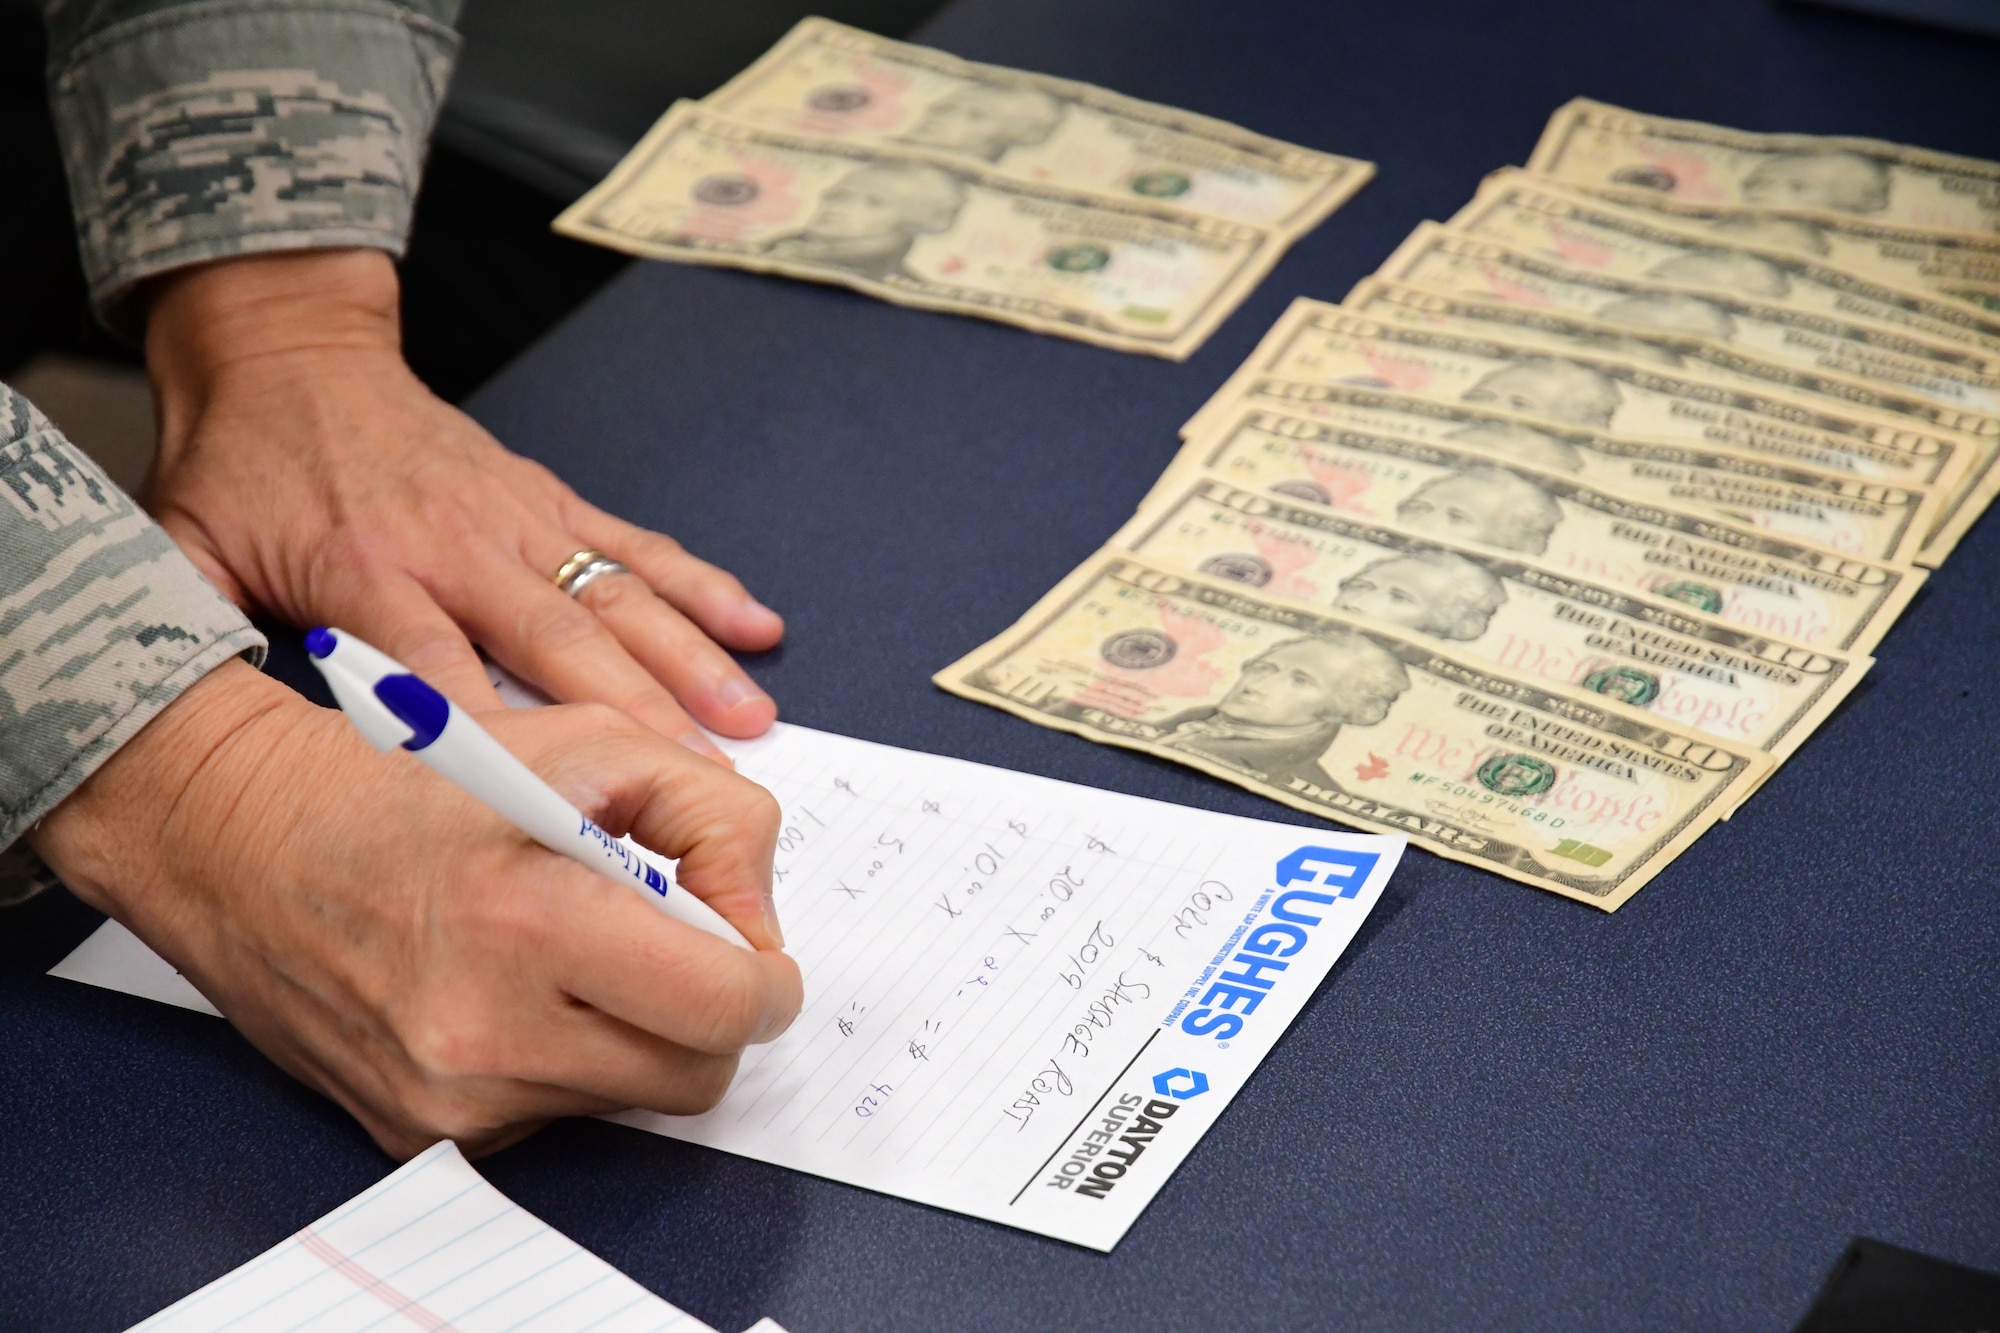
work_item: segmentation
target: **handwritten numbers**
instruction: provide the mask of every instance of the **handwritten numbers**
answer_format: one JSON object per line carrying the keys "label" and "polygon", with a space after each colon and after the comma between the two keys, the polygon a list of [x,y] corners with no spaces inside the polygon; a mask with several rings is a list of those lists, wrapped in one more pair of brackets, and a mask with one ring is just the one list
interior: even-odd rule
{"label": "handwritten numbers", "polygon": [[1069,866],[1065,866],[1061,872],[1048,882],[1048,893],[1060,903],[1066,903],[1073,897],[1076,889],[1082,887],[1084,882],[1081,877],[1075,876]]}
{"label": "handwritten numbers", "polygon": [[1074,989],[1082,989],[1087,972],[1115,943],[1115,939],[1104,931],[1101,918],[1093,927],[1085,942],[1067,958],[1067,965],[1059,974],[1064,982]]}
{"label": "handwritten numbers", "polygon": [[863,1118],[872,1118],[894,1091],[894,1086],[883,1083],[870,1084],[871,1091],[860,1098],[852,1108],[856,1115]]}

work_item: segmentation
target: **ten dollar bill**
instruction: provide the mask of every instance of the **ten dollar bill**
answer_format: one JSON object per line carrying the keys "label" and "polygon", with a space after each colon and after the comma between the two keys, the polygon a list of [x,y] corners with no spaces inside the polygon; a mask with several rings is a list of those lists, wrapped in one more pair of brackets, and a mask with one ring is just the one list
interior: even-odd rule
{"label": "ten dollar bill", "polygon": [[[1573,426],[1533,424],[1468,405],[1345,385],[1258,378],[1241,384],[1235,409],[1275,411],[1402,439],[1436,443],[1548,471],[1570,473],[1590,485],[1648,502],[1746,525],[1835,551],[1888,563],[1905,563],[1916,553],[1935,520],[1943,497],[1931,488],[1892,486],[1732,450],[1634,440]],[[1208,441],[1202,436],[1186,447],[1168,474],[1200,468]]]}
{"label": "ten dollar bill", "polygon": [[840,284],[899,304],[984,317],[1115,348],[1181,359],[1195,349],[1277,260],[1282,244],[1266,229],[997,178],[970,167],[945,166],[921,157],[778,134],[717,118],[689,102],[669,112],[603,182],[564,212],[554,226],[564,234],[648,257],[730,266]]}
{"label": "ten dollar bill", "polygon": [[1051,727],[1187,764],[1303,810],[1373,830],[1404,834],[1435,852],[1610,910],[1615,909],[1737,803],[1771,767],[1769,756],[1663,725],[1590,697],[1519,682],[1423,638],[1344,616],[1261,599],[1237,585],[1208,583],[1113,554],[1095,558],[1062,582],[1011,629],[933,677],[943,689]]}
{"label": "ten dollar bill", "polygon": [[1225,412],[1244,384],[1257,376],[1381,388],[1447,401],[1462,401],[1532,423],[1577,424],[1629,438],[1682,442],[1782,459],[1896,486],[1952,485],[1967,469],[1966,450],[1954,442],[1782,398],[1604,354],[1573,351],[1557,357],[1546,347],[1445,326],[1428,307],[1445,299],[1414,292],[1418,305],[1401,313],[1433,321],[1427,326],[1363,316],[1340,307],[1301,298],[1277,322],[1245,362],[1184,428],[1184,434],[1200,434],[1213,417]]}
{"label": "ten dollar bill", "polygon": [[1601,491],[1567,475],[1500,463],[1477,451],[1395,438],[1247,407],[1188,452],[1202,469],[1239,486],[1306,501],[1379,525],[1465,547],[1528,558],[1545,568],[1643,598],[1677,602],[1756,634],[1841,652],[1865,652],[1880,640],[1924,579],[1916,569],[1847,557],[1770,534]]}
{"label": "ten dollar bill", "polygon": [[1647,333],[1697,337],[1734,346],[1776,363],[1853,378],[1988,417],[2000,408],[2000,356],[1963,343],[1935,340],[1871,321],[1794,310],[1779,304],[1714,289],[1690,290],[1676,284],[1582,268],[1522,251],[1501,242],[1428,223],[1420,225],[1378,270],[1378,278],[1446,294],[1562,312]]}
{"label": "ten dollar bill", "polygon": [[[1795,222],[1776,232],[1768,224],[1787,220],[1697,206],[1605,198],[1513,168],[1489,175],[1474,199],[1449,220],[1450,227],[1580,267],[1701,289],[1723,290],[1780,302],[1791,308],[1836,317],[1861,318],[2000,354],[2000,311],[1939,293],[1936,262],[1923,256],[1938,245],[1908,236],[1864,245],[1853,238],[1837,245],[1826,229]],[[1995,292],[2000,294],[2000,236],[1985,244]]]}
{"label": "ten dollar bill", "polygon": [[[1678,372],[1678,386],[1667,395],[1681,402],[1665,405],[1667,418],[1684,418],[1701,396],[1700,384],[1754,394],[1769,414],[1839,425],[1840,435],[1882,441],[1906,459],[1930,454],[1936,465],[1918,484],[1934,484],[1946,493],[1938,529],[1928,537],[1920,558],[1933,565],[1944,558],[1990,499],[2000,452],[2000,418],[1949,407],[1853,379],[1782,364],[1707,340],[1649,330],[1629,329],[1542,310],[1437,293],[1369,278],[1356,285],[1344,304],[1357,313],[1418,328],[1452,330],[1501,341],[1517,350],[1557,355],[1573,367],[1589,362],[1601,375],[1620,352],[1634,372],[1649,360]],[[1867,451],[1855,449],[1846,460],[1810,459],[1821,467],[1868,461]]]}
{"label": "ten dollar bill", "polygon": [[788,135],[821,137],[863,147],[921,152],[980,167],[1009,179],[1091,191],[1300,235],[1359,189],[1374,172],[1371,164],[1278,141],[1211,118],[1050,76],[966,61],[932,49],[890,40],[819,18],[807,18],[753,65],[703,101],[731,119]]}
{"label": "ten dollar bill", "polygon": [[1646,115],[1579,98],[1555,112],[1528,162],[1528,169],[1586,187],[1653,191],[1673,198],[1812,214],[1857,216],[1936,231],[1986,233],[2000,229],[2000,164],[1876,140],[1833,136],[1754,133],[1696,122]]}
{"label": "ten dollar bill", "polygon": [[1244,584],[1260,596],[1363,613],[1434,639],[1523,679],[1604,694],[1678,725],[1785,759],[1849,692],[1872,663],[1739,630],[1674,605],[1642,599],[1514,557],[1443,542],[1236,486],[1218,478],[1195,477],[1136,516],[1111,542],[1156,567]]}

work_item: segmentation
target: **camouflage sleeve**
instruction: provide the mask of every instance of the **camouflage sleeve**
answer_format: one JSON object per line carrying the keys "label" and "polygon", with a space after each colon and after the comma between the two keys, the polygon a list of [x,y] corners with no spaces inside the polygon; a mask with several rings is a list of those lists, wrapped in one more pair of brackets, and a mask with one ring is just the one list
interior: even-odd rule
{"label": "camouflage sleeve", "polygon": [[158,526],[21,396],[0,384],[0,850],[0,903],[17,900],[40,886],[34,862],[15,841],[196,679],[233,656],[246,653],[261,663],[265,641],[238,609],[208,583]]}
{"label": "camouflage sleeve", "polygon": [[402,254],[425,149],[458,47],[453,22],[460,0],[42,0],[50,38],[50,91],[93,302],[112,329],[136,336],[139,322],[129,297],[142,279],[176,267],[234,255],[320,247],[365,246]]}

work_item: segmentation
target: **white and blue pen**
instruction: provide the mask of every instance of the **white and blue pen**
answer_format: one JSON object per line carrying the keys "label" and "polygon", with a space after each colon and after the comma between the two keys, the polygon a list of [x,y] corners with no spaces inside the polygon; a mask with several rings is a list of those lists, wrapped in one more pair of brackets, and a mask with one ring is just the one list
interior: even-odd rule
{"label": "white and blue pen", "polygon": [[542,846],[638,890],[670,916],[746,949],[751,946],[719,913],[674,881],[673,864],[625,837],[613,837],[569,803],[444,696],[393,659],[344,630],[316,627],[306,635],[306,648],[345,714],[370,743],[383,752],[399,746],[496,812]]}

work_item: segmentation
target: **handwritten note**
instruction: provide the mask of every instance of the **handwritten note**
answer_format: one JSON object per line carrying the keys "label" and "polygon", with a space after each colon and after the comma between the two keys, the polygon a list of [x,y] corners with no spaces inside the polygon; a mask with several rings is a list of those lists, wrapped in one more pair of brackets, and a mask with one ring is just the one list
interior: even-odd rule
{"label": "handwritten note", "polygon": [[241,1333],[279,1329],[299,1333],[382,1333],[400,1329],[453,1330],[464,1333],[714,1333],[713,1329],[648,1291],[504,1197],[472,1169],[453,1144],[445,1141],[418,1156],[392,1175],[260,1256],[139,1324],[131,1333]]}
{"label": "handwritten note", "polygon": [[1106,1250],[1114,1245],[1255,1069],[1353,936],[1400,856],[1402,841],[1212,814],[780,724],[764,739],[726,743],[741,771],[775,792],[785,812],[776,858],[777,902],[807,983],[807,1007],[784,1038],[748,1053],[724,1103],[703,1117],[621,1113],[619,1122]]}
{"label": "handwritten note", "polygon": [[[697,1118],[632,1111],[609,1117],[628,1125],[1109,1251],[1249,1078],[1351,940],[1400,857],[1404,841],[1213,814],[781,724],[762,739],[724,744],[744,774],[772,790],[784,811],[775,864],[776,901],[806,982],[806,1007],[788,1034],[747,1054],[722,1105]],[[109,924],[56,972],[198,1008],[199,995],[139,943]]]}

